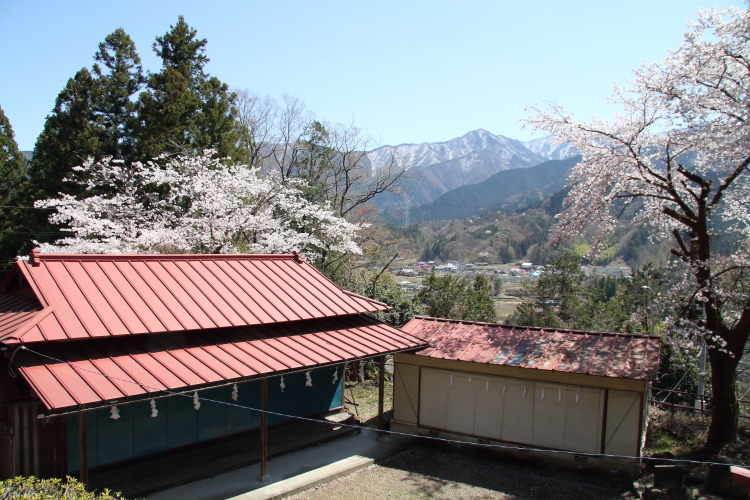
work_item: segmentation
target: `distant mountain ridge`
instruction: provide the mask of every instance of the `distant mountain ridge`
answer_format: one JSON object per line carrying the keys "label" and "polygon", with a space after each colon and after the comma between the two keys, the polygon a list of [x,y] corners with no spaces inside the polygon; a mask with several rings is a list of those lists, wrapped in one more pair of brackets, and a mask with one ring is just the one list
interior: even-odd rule
{"label": "distant mountain ridge", "polygon": [[404,195],[400,196],[388,194],[378,197],[377,202],[380,208],[398,210],[407,205],[412,207],[430,203],[442,194],[465,185],[479,183],[499,172],[510,169],[531,167],[550,160],[562,160],[574,154],[568,145],[557,145],[549,137],[523,142],[480,129],[468,133],[458,138],[436,143],[406,144],[395,146],[384,146],[367,154],[374,171],[389,163],[393,155],[400,163],[408,166],[411,176],[405,183]]}
{"label": "distant mountain ridge", "polygon": [[429,203],[410,209],[410,221],[462,219],[475,216],[485,212],[500,210],[510,211],[525,207],[545,199],[564,188],[571,170],[581,160],[580,155],[560,160],[552,160],[533,167],[504,170],[479,183],[465,185],[445,193]]}

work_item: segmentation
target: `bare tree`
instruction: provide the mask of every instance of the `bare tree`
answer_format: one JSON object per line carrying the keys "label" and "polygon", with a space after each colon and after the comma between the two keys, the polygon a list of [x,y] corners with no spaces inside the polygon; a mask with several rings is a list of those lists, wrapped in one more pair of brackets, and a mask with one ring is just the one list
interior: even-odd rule
{"label": "bare tree", "polygon": [[[378,212],[373,203],[376,196],[386,192],[399,192],[401,183],[407,175],[407,165],[393,155],[385,161],[380,158],[375,168],[367,155],[379,145],[365,131],[353,124],[331,124],[318,120],[298,98],[286,95],[278,102],[269,97],[261,97],[239,89],[236,105],[242,130],[241,137],[250,155],[249,164],[277,173],[283,182],[303,182],[302,190],[309,201],[329,204],[337,215],[351,222],[368,224],[377,220]],[[379,241],[386,240],[373,227],[360,232],[360,243],[364,244],[368,242],[377,247]],[[347,254],[336,253],[323,255],[318,265],[324,270],[331,264],[347,261]],[[352,263],[348,261],[345,267],[350,268]]]}
{"label": "bare tree", "polygon": [[273,153],[268,145],[275,144],[275,125],[278,106],[270,96],[260,96],[245,90],[240,89],[234,91],[235,97],[234,105],[237,110],[237,119],[240,129],[240,144],[248,151],[247,164],[253,166],[260,166]]}

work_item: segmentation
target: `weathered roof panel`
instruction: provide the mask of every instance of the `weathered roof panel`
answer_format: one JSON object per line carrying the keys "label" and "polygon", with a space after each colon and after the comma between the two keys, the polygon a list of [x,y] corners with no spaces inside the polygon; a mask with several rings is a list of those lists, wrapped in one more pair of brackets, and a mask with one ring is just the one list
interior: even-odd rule
{"label": "weathered roof panel", "polygon": [[658,369],[661,340],[655,336],[581,331],[483,323],[423,317],[416,317],[402,328],[407,332],[429,342],[430,346],[417,352],[421,356],[551,371],[578,373],[601,376],[655,381]]}

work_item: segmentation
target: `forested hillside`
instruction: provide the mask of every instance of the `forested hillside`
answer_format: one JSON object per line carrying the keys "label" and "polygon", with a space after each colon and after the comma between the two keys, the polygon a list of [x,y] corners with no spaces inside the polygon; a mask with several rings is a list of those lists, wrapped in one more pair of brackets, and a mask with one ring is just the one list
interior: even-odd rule
{"label": "forested hillside", "polygon": [[[562,249],[567,248],[580,257],[584,257],[593,242],[589,237],[572,241],[563,246],[549,247],[545,244],[550,229],[562,207],[563,201],[568,191],[567,187],[532,205],[512,211],[489,211],[477,216],[459,219],[426,221],[417,222],[407,227],[393,227],[394,231],[400,234],[406,247],[420,260],[430,260],[498,263],[499,264],[526,261],[542,264],[557,257]],[[668,251],[663,243],[649,242],[649,227],[632,222],[632,215],[638,209],[634,206],[630,211],[626,212],[616,231],[603,243],[603,250],[591,263],[599,265],[606,265],[617,260],[632,266],[639,266],[649,262],[662,263]]]}
{"label": "forested hillside", "polygon": [[552,160],[533,167],[504,170],[479,183],[462,186],[445,193],[430,203],[410,209],[410,221],[431,220],[446,220],[472,217],[487,211],[508,210],[515,210],[540,201],[563,189],[571,170],[580,160],[580,155],[563,160]]}

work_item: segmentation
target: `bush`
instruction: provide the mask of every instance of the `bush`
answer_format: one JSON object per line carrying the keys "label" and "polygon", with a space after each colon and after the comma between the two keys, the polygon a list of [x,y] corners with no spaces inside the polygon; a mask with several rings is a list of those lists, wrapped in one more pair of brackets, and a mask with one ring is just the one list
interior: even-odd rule
{"label": "bush", "polygon": [[664,410],[652,405],[649,409],[649,416],[647,440],[648,447],[655,451],[673,451],[669,448],[675,448],[675,452],[686,447],[691,447],[704,437],[709,421],[707,417],[701,416],[699,412],[686,412],[678,411],[673,414],[669,411]]}
{"label": "bush", "polygon": [[86,490],[83,484],[68,475],[65,481],[58,478],[52,479],[41,479],[32,476],[28,477],[21,477],[0,481],[0,500],[12,499],[25,500],[108,500],[123,499],[120,493],[111,493],[106,489],[101,493],[97,494]]}

